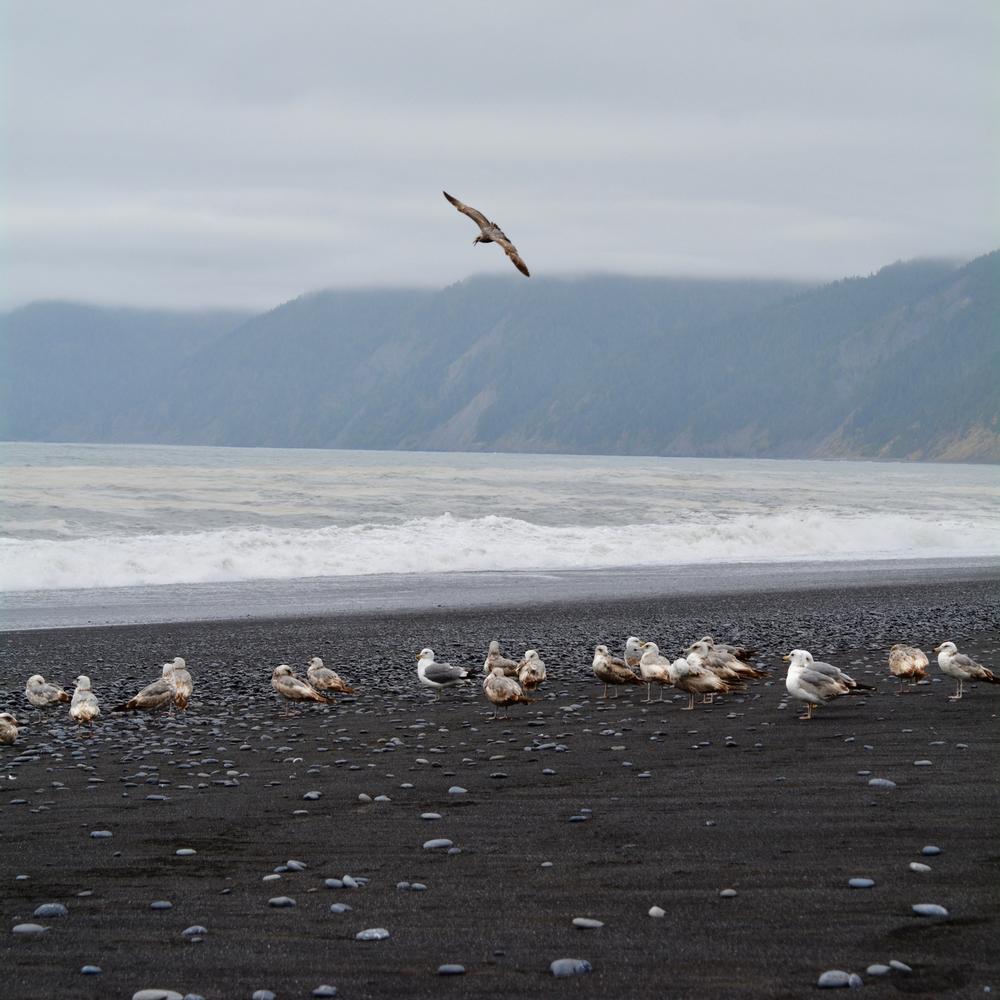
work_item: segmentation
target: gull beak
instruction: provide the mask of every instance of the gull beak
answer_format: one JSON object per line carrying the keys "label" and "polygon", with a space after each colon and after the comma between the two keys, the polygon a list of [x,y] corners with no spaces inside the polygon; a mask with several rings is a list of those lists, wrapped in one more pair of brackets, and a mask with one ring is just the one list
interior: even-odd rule
{"label": "gull beak", "polygon": [[419,653],[415,656],[415,660],[418,661],[421,659],[421,655]]}
{"label": "gull beak", "polygon": [[782,657],[783,662],[791,662],[792,658],[790,654],[787,654]]}
{"label": "gull beak", "polygon": [[941,652],[942,648],[943,648],[943,644],[942,644],[937,647],[935,647],[933,651],[936,652]]}

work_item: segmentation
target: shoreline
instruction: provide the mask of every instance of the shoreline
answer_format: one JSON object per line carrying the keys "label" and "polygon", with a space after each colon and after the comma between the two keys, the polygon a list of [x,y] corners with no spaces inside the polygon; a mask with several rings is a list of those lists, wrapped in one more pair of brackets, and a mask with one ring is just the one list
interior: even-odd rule
{"label": "shoreline", "polygon": [[[560,604],[7,632],[0,635],[0,700],[27,723],[15,747],[0,747],[0,874],[6,997],[71,996],[89,1000],[157,987],[217,1000],[241,1000],[260,988],[299,998],[328,983],[345,999],[383,998],[607,996],[801,1000],[826,969],[862,974],[866,996],[969,997],[1000,987],[992,955],[1000,926],[1000,867],[993,837],[1000,786],[1000,686],[974,685],[958,703],[932,661],[930,682],[899,698],[884,662],[889,643],[904,640],[929,648],[947,637],[988,665],[1000,666],[1000,587],[984,580],[579,601]],[[640,687],[605,702],[589,667],[593,644],[640,634],[668,652],[706,632],[756,645],[771,677],[687,713],[680,692],[646,705]],[[782,653],[801,645],[880,688],[876,695],[840,698],[804,723],[784,697]],[[537,701],[492,724],[478,681],[487,642],[496,636],[509,653],[539,647],[549,674]],[[287,716],[269,686],[271,668],[319,654],[358,689],[357,696]],[[64,683],[86,671],[105,710],[92,735],[79,733],[62,712],[26,709],[22,684],[31,671]],[[196,681],[187,713],[141,716],[106,714],[175,655],[184,655]],[[429,643],[443,660],[469,666],[474,682],[435,698],[416,684],[413,653]],[[594,971],[567,981],[552,978],[548,963],[566,957],[587,959]],[[948,908],[949,920],[919,918],[911,906],[928,901]],[[10,928],[31,920],[50,928],[40,939],[19,939]],[[892,959],[911,968],[877,978],[865,969]],[[65,918],[32,917],[46,901],[65,904]],[[359,889],[327,887],[346,874],[371,880]],[[431,837],[452,840],[458,855],[422,847]],[[388,928],[385,942],[357,941],[360,930]],[[182,936],[194,924],[208,929],[200,944]],[[462,964],[464,976],[439,976],[444,963]],[[598,919],[603,927],[579,931],[575,917]],[[854,877],[874,879],[871,889],[850,889]],[[292,908],[267,905],[280,895],[296,900]],[[870,777],[890,779],[892,789],[869,787]],[[100,966],[101,975],[80,975],[84,964]]]}
{"label": "shoreline", "polygon": [[[1000,559],[988,556],[975,558],[710,564],[585,570],[553,570],[410,574],[247,581],[225,584],[193,584],[146,587],[14,592],[0,593],[0,633],[26,630],[192,622],[261,620],[320,616],[347,617],[357,614],[403,613],[495,607],[508,608],[606,600],[639,600],[711,594],[729,596],[749,592],[784,592],[924,583],[949,584],[994,579],[1000,581]],[[245,610],[234,615],[234,605]]]}

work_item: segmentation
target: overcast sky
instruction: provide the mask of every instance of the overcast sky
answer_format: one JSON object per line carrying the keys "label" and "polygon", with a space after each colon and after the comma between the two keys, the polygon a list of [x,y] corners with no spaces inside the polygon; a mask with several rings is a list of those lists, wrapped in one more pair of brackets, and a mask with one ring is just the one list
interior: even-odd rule
{"label": "overcast sky", "polygon": [[3,306],[44,297],[131,304],[268,308],[310,289],[359,285],[446,285],[478,272],[515,274],[497,246],[471,246],[476,229],[441,198],[442,188],[486,212],[508,232],[535,275],[601,271],[653,274],[838,278],[916,256],[970,257],[1000,246],[996,192],[996,5],[989,0],[667,0],[347,3],[330,0],[85,0],[0,0],[3,77]]}

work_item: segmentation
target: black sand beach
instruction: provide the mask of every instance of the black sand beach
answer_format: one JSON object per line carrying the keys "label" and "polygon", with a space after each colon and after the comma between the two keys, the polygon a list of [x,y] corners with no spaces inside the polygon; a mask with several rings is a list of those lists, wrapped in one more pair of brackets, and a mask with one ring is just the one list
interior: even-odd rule
{"label": "black sand beach", "polygon": [[[1000,844],[997,840],[1000,686],[976,685],[958,703],[932,663],[933,682],[899,698],[885,665],[889,644],[905,640],[929,649],[947,638],[994,669],[1000,666],[1000,586],[982,578],[938,583],[748,592],[520,607],[4,633],[0,639],[0,705],[26,723],[16,746],[0,748],[0,882],[3,886],[2,994],[6,999],[127,997],[152,986],[228,1000],[268,989],[284,1000],[330,983],[341,997],[788,997],[810,996],[823,970],[861,973],[864,996],[979,997],[1000,987]],[[605,703],[589,667],[596,641],[620,646],[629,633],[654,640],[669,654],[705,633],[755,645],[772,679],[687,713],[677,701],[644,706],[639,687]],[[538,647],[550,672],[538,702],[492,724],[478,683],[485,647],[496,636],[510,653]],[[795,704],[784,707],[781,654],[801,646],[880,687],[876,696],[841,698],[804,723]],[[359,696],[285,718],[268,684],[272,667],[286,661],[300,672],[315,653],[357,685]],[[150,680],[175,654],[186,657],[197,687],[185,716],[110,717],[106,710]],[[70,687],[77,673],[88,673],[105,712],[91,737],[75,731],[64,710],[30,710],[23,698],[24,680],[35,671]],[[429,644],[442,659],[473,667],[478,682],[436,700],[416,685],[414,653]],[[549,963],[564,956],[588,960],[594,971],[567,979],[552,978]],[[947,921],[913,915],[916,903],[938,903],[951,913]],[[39,938],[16,938],[13,925],[34,920],[50,929]],[[370,879],[361,888],[326,888],[324,880],[348,875]],[[912,969],[871,977],[865,967],[892,959]],[[32,918],[37,905],[65,903],[67,917]],[[449,838],[461,853],[422,848],[430,838]],[[357,941],[359,930],[388,928],[387,941]],[[203,941],[190,944],[181,933],[194,924],[208,928]],[[308,867],[262,880],[292,858]],[[600,929],[574,929],[575,916],[603,921]],[[464,965],[463,976],[438,976],[444,962]],[[858,875],[875,879],[873,889],[848,888]],[[279,895],[296,900],[292,909],[268,906]],[[894,789],[871,788],[869,777],[891,779]],[[427,891],[399,890],[399,882],[424,883]]]}

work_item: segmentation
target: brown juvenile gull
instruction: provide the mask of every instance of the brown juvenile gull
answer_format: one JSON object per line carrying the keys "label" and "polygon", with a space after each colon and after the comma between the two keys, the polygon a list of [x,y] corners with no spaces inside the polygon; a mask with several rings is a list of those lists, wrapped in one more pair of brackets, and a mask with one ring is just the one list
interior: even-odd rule
{"label": "brown juvenile gull", "polygon": [[175,690],[171,677],[174,668],[172,663],[163,665],[161,678],[146,686],[132,698],[126,702],[111,709],[112,712],[133,711],[153,711],[174,703]]}
{"label": "brown juvenile gull", "polygon": [[995,684],[1000,684],[1000,677],[995,676],[992,671],[973,660],[965,654],[958,653],[955,643],[947,641],[937,646],[934,651],[938,653],[938,663],[942,672],[958,680],[958,686],[954,695],[950,696],[948,700],[957,700],[963,697],[964,681],[982,681]]}
{"label": "brown juvenile gull", "polygon": [[689,699],[688,705],[680,710],[693,710],[695,694],[709,695],[730,693],[734,688],[701,662],[701,658],[694,652],[685,657],[676,659],[670,664],[669,671],[670,682],[677,688],[688,693]]}
{"label": "brown juvenile gull", "polygon": [[604,691],[603,698],[607,698],[608,685],[620,685],[633,684],[641,686],[643,682],[626,664],[623,660],[613,657],[606,645],[601,644],[596,646],[592,667],[595,676],[604,683]]}
{"label": "brown juvenile gull", "polygon": [[91,689],[91,679],[85,675],[79,675],[76,680],[76,687],[69,710],[70,716],[78,723],[92,723],[94,718],[98,717],[101,713],[98,701]]}
{"label": "brown juvenile gull", "polygon": [[531,704],[533,700],[524,694],[519,684],[514,678],[505,676],[502,667],[496,665],[488,677],[483,681],[483,689],[489,701],[495,706],[493,715],[489,721],[501,718],[510,719],[509,712],[502,717],[498,714],[501,707],[507,708],[509,705],[519,703]]}
{"label": "brown juvenile gull", "polygon": [[421,683],[438,691],[438,698],[442,689],[446,687],[462,684],[468,676],[469,671],[465,668],[453,666],[447,663],[441,663],[435,662],[433,649],[424,648],[417,657],[418,662],[417,669],[418,677]]}
{"label": "brown juvenile gull", "polygon": [[660,685],[660,694],[659,701],[663,701],[663,687],[671,684],[670,673],[670,661],[666,658],[661,656],[657,644],[652,642],[641,643],[642,654],[639,663],[640,674],[647,688],[646,704],[651,701],[651,685],[654,681]]}
{"label": "brown juvenile gull", "polygon": [[18,724],[16,718],[10,713],[0,713],[0,745],[12,745],[15,741],[18,735]]}
{"label": "brown juvenile gull", "polygon": [[493,667],[498,666],[502,667],[506,676],[517,676],[518,673],[519,663],[504,656],[497,640],[492,640],[489,645],[489,649],[484,662],[484,675],[489,676],[492,672]]}
{"label": "brown juvenile gull", "polygon": [[323,703],[332,703],[334,699],[325,696],[314,689],[311,685],[301,678],[294,675],[290,666],[286,664],[281,664],[273,670],[271,682],[272,687],[285,701],[287,710],[287,703],[291,701],[309,701]]}
{"label": "brown juvenile gull", "polygon": [[794,698],[806,703],[807,711],[800,719],[808,720],[812,718],[812,708],[830,701],[839,696],[849,694],[851,689],[845,681],[827,673],[815,669],[811,653],[805,650],[795,649],[782,658],[789,664],[786,680],[786,691]]}
{"label": "brown juvenile gull", "polygon": [[473,220],[479,227],[481,232],[473,241],[474,245],[478,243],[489,243],[494,242],[501,246],[516,268],[526,276],[530,276],[529,270],[518,254],[517,249],[496,223],[489,220],[479,211],[464,204],[446,192],[442,192],[445,198],[461,212]]}
{"label": "brown juvenile gull", "polygon": [[525,651],[523,658],[517,667],[517,679],[524,690],[529,691],[536,689],[546,678],[545,664],[540,658],[537,650],[531,649]]}
{"label": "brown juvenile gull", "polygon": [[731,681],[736,677],[743,679],[757,679],[768,676],[768,672],[759,670],[733,653],[724,645],[718,645],[708,636],[691,645],[688,649],[688,653],[697,653],[702,657],[704,665],[720,674],[724,680]]}
{"label": "brown juvenile gull", "polygon": [[25,694],[29,702],[36,707],[46,707],[57,703],[70,701],[70,695],[57,685],[47,682],[42,675],[36,674],[28,678],[25,689]]}
{"label": "brown juvenile gull", "polygon": [[893,675],[899,679],[900,685],[897,695],[904,693],[906,680],[915,683],[927,677],[928,658],[919,648],[898,643],[892,646],[889,652],[888,664]]}
{"label": "brown juvenile gull", "polygon": [[178,708],[185,711],[188,706],[193,689],[193,679],[186,667],[186,661],[181,657],[175,657],[171,663],[170,680],[174,689],[174,702]]}
{"label": "brown juvenile gull", "polygon": [[318,691],[330,691],[350,695],[355,694],[355,690],[348,686],[336,672],[324,665],[324,661],[319,657],[312,657],[308,663],[307,675],[310,685]]}

